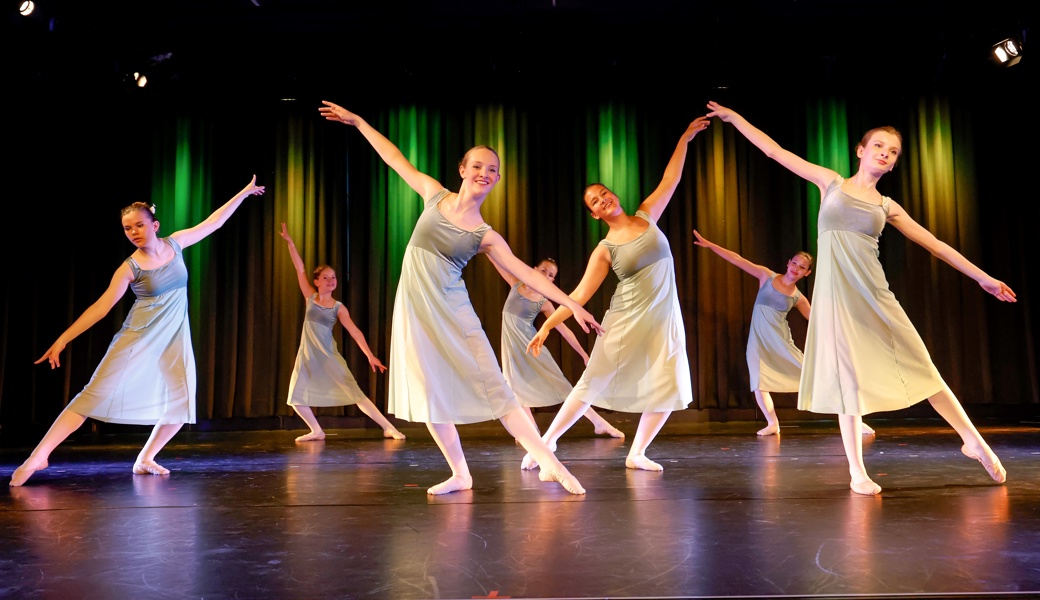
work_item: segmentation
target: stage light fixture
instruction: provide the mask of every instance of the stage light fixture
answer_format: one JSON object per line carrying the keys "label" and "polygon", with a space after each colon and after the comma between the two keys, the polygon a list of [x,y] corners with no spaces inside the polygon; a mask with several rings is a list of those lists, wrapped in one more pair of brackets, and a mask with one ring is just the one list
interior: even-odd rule
{"label": "stage light fixture", "polygon": [[1022,57],[1022,45],[1020,41],[1014,37],[1010,37],[998,43],[993,46],[993,55],[999,64],[1005,67],[1011,67],[1018,63]]}
{"label": "stage light fixture", "polygon": [[35,8],[35,3],[30,0],[26,0],[21,2],[19,6],[19,13],[23,16],[29,16],[34,12]]}
{"label": "stage light fixture", "polygon": [[133,75],[134,80],[138,88],[143,88],[147,85],[148,81],[147,76],[139,72],[135,72]]}

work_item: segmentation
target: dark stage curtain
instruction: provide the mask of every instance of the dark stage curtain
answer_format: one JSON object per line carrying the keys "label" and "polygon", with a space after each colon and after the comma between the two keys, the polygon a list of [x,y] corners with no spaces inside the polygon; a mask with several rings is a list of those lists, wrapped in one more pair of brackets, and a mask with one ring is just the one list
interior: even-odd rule
{"label": "dark stage curtain", "polygon": [[[338,271],[341,299],[379,357],[388,361],[390,321],[402,254],[423,203],[385,164],[355,129],[320,120],[317,102],[260,103],[248,109],[185,106],[167,110],[117,103],[71,122],[45,124],[49,101],[12,129],[25,155],[38,159],[21,169],[12,226],[30,225],[29,233],[8,233],[6,258],[20,264],[5,275],[0,315],[0,430],[6,439],[28,431],[35,438],[87,382],[133,300],[130,292],[111,313],[65,348],[60,370],[31,364],[103,292],[114,270],[132,252],[119,227],[119,208],[144,197],[155,199],[164,235],[199,221],[239,190],[255,172],[267,194],[247,199],[222,229],[184,253],[190,269],[192,331],[198,366],[199,425],[226,419],[268,424],[293,413],[285,401],[305,308],[278,226],[286,221],[309,269],[324,262]],[[964,404],[1027,408],[1039,403],[1033,294],[1037,290],[1026,223],[1016,203],[1034,195],[1021,177],[1032,167],[1018,138],[1036,127],[1027,98],[1014,99],[999,127],[989,126],[974,98],[885,98],[883,102],[819,96],[780,103],[774,98],[720,98],[789,149],[847,175],[853,173],[856,141],[869,127],[891,123],[904,133],[904,157],[880,187],[924,226],[1020,294],[1018,304],[999,304],[972,281],[888,227],[882,236],[881,257],[893,290],[922,335],[944,377]],[[492,145],[501,155],[503,178],[482,210],[486,220],[531,265],[548,256],[559,261],[559,286],[567,292],[580,281],[589,255],[607,229],[587,215],[580,198],[586,183],[602,182],[617,192],[630,213],[656,186],[681,134],[711,96],[693,102],[613,100],[587,102],[549,98],[516,104],[423,102],[350,106],[399,146],[412,162],[453,190],[459,185],[458,160],[474,143]],[[692,229],[760,264],[779,271],[798,249],[814,252],[818,192],[747,143],[732,126],[717,120],[691,143],[682,181],[659,224],[671,241],[686,328],[695,401],[690,409],[718,409],[713,418],[726,419],[725,409],[754,409],[743,350],[758,282],[693,242]],[[474,305],[497,352],[501,310],[508,288],[486,258],[478,255],[464,272]],[[387,375],[372,372],[351,337],[338,327],[336,341],[363,390],[385,411]],[[547,346],[574,382],[584,365],[555,333]],[[611,274],[587,308],[601,318],[616,283]],[[805,321],[794,311],[790,319],[799,346],[804,341]],[[318,410],[318,415],[362,416],[355,407]],[[567,322],[590,351],[595,340]],[[812,276],[801,289],[811,295]]]}

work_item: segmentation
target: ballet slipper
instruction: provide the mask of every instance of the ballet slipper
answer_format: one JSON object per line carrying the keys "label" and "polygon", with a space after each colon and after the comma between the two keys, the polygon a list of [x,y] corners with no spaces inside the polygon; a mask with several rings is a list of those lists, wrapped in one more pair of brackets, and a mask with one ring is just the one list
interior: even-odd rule
{"label": "ballet slipper", "polygon": [[140,461],[134,464],[133,473],[137,475],[145,475],[149,474],[162,476],[171,474],[169,470],[154,461],[148,460],[150,461]]}
{"label": "ballet slipper", "polygon": [[765,427],[757,432],[757,436],[767,436],[779,433],[779,424],[770,424]]}
{"label": "ballet slipper", "polygon": [[625,434],[615,427],[609,423],[605,423],[605,426],[601,428],[599,427],[595,428],[595,434],[600,435],[607,434],[614,438],[621,439],[625,439]]}
{"label": "ballet slipper", "polygon": [[529,454],[525,454],[525,455],[522,461],[521,468],[523,470],[532,470],[538,468],[538,464],[533,457]]}
{"label": "ballet slipper", "polygon": [[295,438],[295,442],[323,441],[326,437],[324,431],[316,432],[312,431],[309,433]]}
{"label": "ballet slipper", "polygon": [[663,471],[663,466],[649,459],[643,455],[637,456],[627,456],[625,463],[627,468],[632,469],[651,471],[660,472],[658,471]]}
{"label": "ballet slipper", "polygon": [[866,424],[867,423],[862,423],[862,434],[865,435],[874,435],[876,434],[875,430]]}
{"label": "ballet slipper", "polygon": [[572,494],[579,495],[584,495],[586,492],[577,479],[561,464],[560,468],[550,470],[542,469],[539,474],[540,481],[555,481],[561,484],[562,487]]}
{"label": "ballet slipper", "polygon": [[391,438],[397,440],[401,440],[406,439],[406,436],[395,428],[392,427],[383,431],[383,438]]}
{"label": "ballet slipper", "polygon": [[868,479],[859,482],[853,481],[851,482],[850,487],[855,493],[870,496],[879,494],[882,488],[877,484],[868,478]]}
{"label": "ballet slipper", "polygon": [[961,451],[965,456],[979,461],[994,481],[1003,484],[1006,480],[1007,476],[1006,471],[1001,464],[1000,460],[994,455],[994,462],[989,464],[985,463],[981,457],[971,452],[966,445],[962,445]]}
{"label": "ballet slipper", "polygon": [[30,465],[28,460],[13,472],[10,480],[9,485],[15,487],[23,485],[35,472],[46,469],[49,465],[47,460],[40,461],[34,465]]}
{"label": "ballet slipper", "polygon": [[459,491],[471,489],[473,481],[471,476],[453,476],[447,480],[428,489],[427,492],[430,495],[441,495]]}

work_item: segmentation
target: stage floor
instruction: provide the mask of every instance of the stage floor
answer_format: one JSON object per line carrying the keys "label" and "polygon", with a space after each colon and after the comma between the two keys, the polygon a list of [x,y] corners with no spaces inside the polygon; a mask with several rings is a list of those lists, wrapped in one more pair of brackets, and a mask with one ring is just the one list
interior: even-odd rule
{"label": "stage floor", "polygon": [[763,423],[668,424],[646,454],[665,466],[662,473],[627,470],[623,461],[636,424],[632,415],[606,414],[629,436],[625,441],[595,436],[584,419],[560,440],[557,454],[588,491],[577,497],[519,467],[524,452],[497,422],[459,428],[475,482],[472,490],[433,498],[425,489],[450,476],[445,461],[423,426],[402,428],[408,440],[384,440],[377,429],[332,430],[324,442],[294,443],[303,430],[178,434],[158,459],[173,472],[168,476],[134,476],[129,470],[148,433],[74,437],[58,448],[47,468],[16,489],[5,484],[30,449],[4,449],[0,454],[0,597],[13,599],[316,598],[430,599],[435,598],[796,598],[1037,597],[1040,593],[1040,437],[1037,423],[975,422],[1009,471],[1006,485],[995,485],[979,463],[961,455],[959,438],[941,419],[869,420],[878,435],[864,439],[868,471],[885,490],[877,498],[852,494],[837,424],[829,421],[785,422],[780,435],[760,438],[754,433]]}

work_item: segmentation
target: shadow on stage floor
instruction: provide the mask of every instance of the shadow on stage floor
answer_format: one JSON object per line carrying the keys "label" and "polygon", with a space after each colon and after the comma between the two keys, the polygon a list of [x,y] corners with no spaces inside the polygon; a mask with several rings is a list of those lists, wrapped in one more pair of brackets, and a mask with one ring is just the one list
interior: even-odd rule
{"label": "shadow on stage floor", "polygon": [[[519,468],[524,452],[497,423],[459,428],[475,482],[472,491],[429,497],[425,489],[450,475],[443,458],[423,427],[403,428],[408,440],[384,440],[376,429],[331,430],[325,442],[294,443],[301,431],[181,432],[158,458],[173,472],[165,477],[131,475],[132,462],[148,433],[72,438],[52,455],[49,468],[34,475],[24,486],[0,490],[0,598],[213,598],[426,598],[1023,597],[1040,595],[1040,430],[1037,423],[976,422],[1008,471],[1008,483],[996,486],[978,462],[961,456],[959,437],[940,419],[869,420],[878,434],[863,441],[868,470],[884,490],[877,498],[852,494],[837,424],[829,421],[786,422],[779,436],[756,437],[760,423],[668,425],[647,453],[665,467],[662,473],[627,470],[623,462],[635,428],[634,418],[608,414],[628,436],[625,441],[596,436],[583,421],[560,440],[557,454],[588,491],[578,497]],[[29,448],[0,451],[0,476],[6,482]]]}

